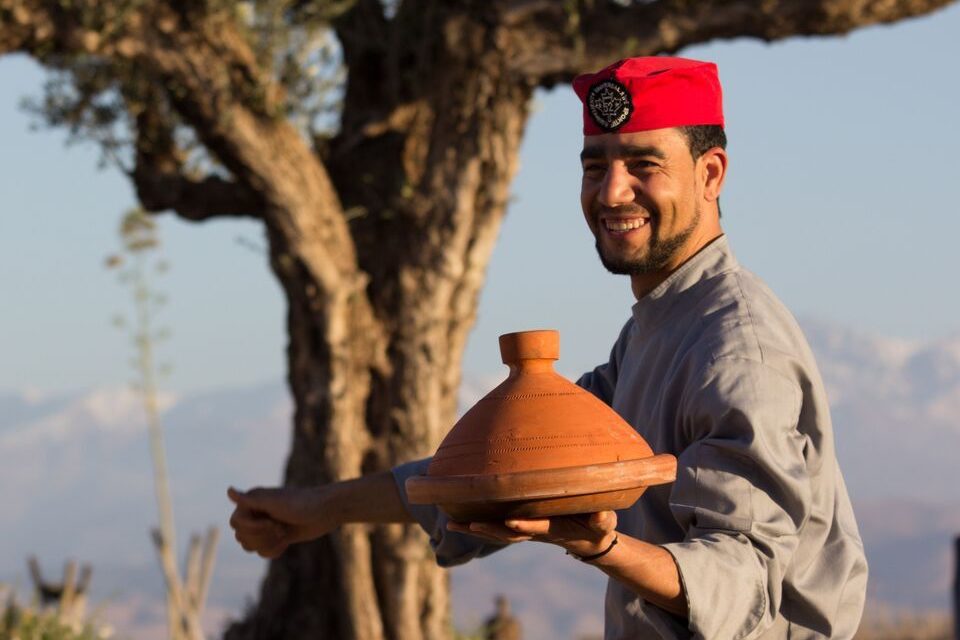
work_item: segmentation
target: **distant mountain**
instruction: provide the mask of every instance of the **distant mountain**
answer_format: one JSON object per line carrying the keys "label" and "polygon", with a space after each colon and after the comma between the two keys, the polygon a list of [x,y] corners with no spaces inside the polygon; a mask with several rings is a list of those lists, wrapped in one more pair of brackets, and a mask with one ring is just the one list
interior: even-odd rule
{"label": "distant mountain", "polygon": [[960,502],[960,484],[956,475],[960,466],[960,336],[921,344],[869,335],[808,320],[804,326],[828,389],[839,457],[851,495],[861,500],[875,500],[893,497],[912,498],[926,502]]}
{"label": "distant mountain", "polygon": [[960,499],[944,505],[908,499],[887,499],[855,503],[855,507],[870,565],[869,596],[873,601],[915,609],[948,609],[953,573],[958,564],[953,551],[953,539],[960,535]]}
{"label": "distant mountain", "polygon": [[[921,344],[869,335],[808,320],[803,323],[821,368],[831,400],[839,456],[852,495],[871,564],[870,594],[874,600],[912,607],[946,607],[950,581],[952,536],[960,533],[960,492],[956,474],[960,464],[960,338]],[[25,557],[36,552],[47,574],[58,576],[64,558],[71,557],[94,564],[94,601],[108,601],[107,615],[118,627],[146,640],[163,637],[162,582],[146,532],[156,523],[148,446],[141,408],[134,392],[118,387],[52,395],[37,391],[0,391],[0,486],[4,487],[0,524],[0,581],[27,586]],[[227,527],[230,507],[223,494],[227,485],[277,484],[289,446],[291,402],[283,384],[266,384],[192,396],[163,398],[165,428],[181,551],[187,534],[217,523],[223,535],[212,588],[208,629],[216,630],[256,594],[264,564],[238,548]],[[521,545],[452,571],[454,612],[459,626],[469,629],[490,613],[495,593],[506,593],[523,620],[527,638],[571,638],[601,629],[604,576],[569,559],[553,546]],[[502,380],[500,373],[467,376],[460,392],[465,408]]]}
{"label": "distant mountain", "polygon": [[[136,627],[138,638],[151,638],[151,630],[162,630],[162,579],[147,532],[157,523],[147,436],[143,414],[135,394],[125,387],[55,395],[9,392],[0,394],[0,484],[4,489],[0,528],[0,582],[29,586],[24,559],[36,553],[49,580],[59,578],[66,557],[94,564],[93,600],[107,602],[111,620],[126,620],[120,628]],[[270,384],[182,398],[163,397],[162,406],[181,559],[188,534],[218,524],[223,535],[211,589],[211,629],[219,627],[226,612],[237,612],[256,592],[263,561],[242,551],[232,538],[227,522],[231,509],[224,492],[228,485],[277,484],[289,445],[291,402],[282,384]]]}

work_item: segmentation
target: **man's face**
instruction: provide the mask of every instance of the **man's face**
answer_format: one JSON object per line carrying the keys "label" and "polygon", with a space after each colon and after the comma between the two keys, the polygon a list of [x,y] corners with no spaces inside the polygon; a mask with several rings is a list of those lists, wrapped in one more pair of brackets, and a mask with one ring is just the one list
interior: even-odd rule
{"label": "man's face", "polygon": [[608,134],[585,137],[581,156],[583,169],[581,202],[586,220],[596,239],[596,246],[603,265],[612,273],[637,275],[671,269],[679,265],[687,244],[701,223],[700,200],[703,184],[698,184],[696,168],[685,137],[679,130],[673,128],[622,134]]}

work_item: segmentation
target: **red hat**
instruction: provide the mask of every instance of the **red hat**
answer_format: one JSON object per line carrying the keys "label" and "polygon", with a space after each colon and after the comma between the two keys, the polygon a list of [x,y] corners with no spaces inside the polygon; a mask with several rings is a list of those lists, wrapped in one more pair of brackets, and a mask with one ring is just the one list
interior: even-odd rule
{"label": "red hat", "polygon": [[681,126],[702,125],[723,125],[722,94],[716,64],[683,58],[658,56],[631,58],[619,61],[594,74],[583,74],[574,79],[573,86],[584,105],[584,135],[596,135],[613,132],[624,133]]}

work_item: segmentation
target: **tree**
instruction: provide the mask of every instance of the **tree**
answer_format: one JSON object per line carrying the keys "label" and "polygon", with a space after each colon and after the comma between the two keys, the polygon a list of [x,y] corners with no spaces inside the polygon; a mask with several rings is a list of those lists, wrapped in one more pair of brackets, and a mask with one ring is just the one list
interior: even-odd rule
{"label": "tree", "polygon": [[[53,72],[45,99],[38,107],[50,123],[101,143],[106,157],[129,174],[143,208],[198,222],[224,215],[261,219],[269,242],[269,262],[288,299],[288,380],[295,402],[293,447],[286,466],[286,483],[305,486],[358,476],[431,453],[455,418],[461,359],[488,261],[504,212],[533,93],[625,56],[672,52],[713,39],[746,36],[769,41],[796,35],[835,34],[933,11],[951,0],[434,0],[252,0],[244,3],[219,0],[0,0],[0,52],[26,52]],[[447,578],[434,564],[425,537],[414,526],[349,527],[314,543],[297,546],[270,564],[257,607],[228,631],[228,638],[443,638],[449,634]]]}

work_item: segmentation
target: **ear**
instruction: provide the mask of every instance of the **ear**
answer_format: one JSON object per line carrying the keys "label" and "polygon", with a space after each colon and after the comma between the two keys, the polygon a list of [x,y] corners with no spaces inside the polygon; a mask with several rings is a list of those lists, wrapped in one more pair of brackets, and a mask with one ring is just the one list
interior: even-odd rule
{"label": "ear", "polygon": [[728,164],[728,157],[724,149],[720,147],[714,147],[702,154],[697,163],[697,170],[703,182],[703,199],[709,202],[716,202],[719,198],[725,178]]}

